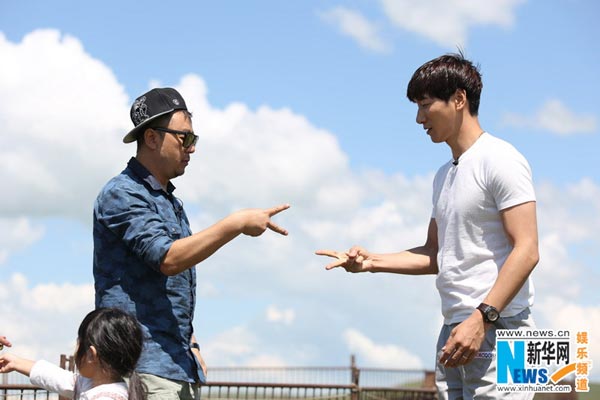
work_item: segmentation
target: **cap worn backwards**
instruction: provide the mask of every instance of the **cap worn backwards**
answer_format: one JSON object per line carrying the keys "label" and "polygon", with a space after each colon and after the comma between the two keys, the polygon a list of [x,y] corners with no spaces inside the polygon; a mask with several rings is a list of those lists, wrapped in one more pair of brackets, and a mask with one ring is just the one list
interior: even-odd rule
{"label": "cap worn backwards", "polygon": [[177,110],[188,110],[185,102],[181,95],[173,88],[155,88],[140,96],[135,100],[130,110],[130,114],[134,127],[123,139],[123,143],[130,143],[136,141],[139,134],[149,127],[150,123],[161,116]]}

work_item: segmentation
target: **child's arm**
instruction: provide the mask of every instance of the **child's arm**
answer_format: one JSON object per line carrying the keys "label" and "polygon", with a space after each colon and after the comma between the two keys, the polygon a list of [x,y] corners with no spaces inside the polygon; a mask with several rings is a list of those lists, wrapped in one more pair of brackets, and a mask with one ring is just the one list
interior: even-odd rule
{"label": "child's arm", "polygon": [[24,359],[13,354],[2,354],[0,357],[0,373],[6,373],[15,371],[30,377],[30,380],[33,385],[38,386],[50,391],[58,393],[62,396],[72,398],[76,379],[75,374],[43,360],[35,361]]}
{"label": "child's arm", "polygon": [[30,380],[32,384],[53,392],[58,393],[62,396],[72,398],[77,377],[74,373],[61,368],[56,365],[46,361],[41,360],[34,363],[34,364],[30,369]]}
{"label": "child's arm", "polygon": [[24,359],[13,354],[0,354],[0,373],[6,373],[16,371],[24,375],[29,376],[31,371],[31,369],[35,362],[30,360]]}

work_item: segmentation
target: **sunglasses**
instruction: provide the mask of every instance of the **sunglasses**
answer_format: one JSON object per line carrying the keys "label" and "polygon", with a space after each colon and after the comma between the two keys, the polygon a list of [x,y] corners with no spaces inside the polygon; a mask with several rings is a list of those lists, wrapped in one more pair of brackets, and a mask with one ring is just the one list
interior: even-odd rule
{"label": "sunglasses", "polygon": [[193,132],[187,131],[182,131],[165,128],[159,127],[155,127],[154,130],[158,131],[165,132],[180,136],[183,136],[182,144],[183,148],[187,149],[188,148],[196,144],[198,140],[199,136],[195,135]]}

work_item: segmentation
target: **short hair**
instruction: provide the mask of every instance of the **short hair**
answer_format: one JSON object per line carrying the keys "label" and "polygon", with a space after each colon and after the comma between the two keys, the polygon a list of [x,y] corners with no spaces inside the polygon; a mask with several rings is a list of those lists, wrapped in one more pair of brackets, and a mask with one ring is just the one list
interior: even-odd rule
{"label": "short hair", "polygon": [[467,99],[469,106],[469,113],[473,116],[477,116],[479,108],[481,91],[483,86],[479,66],[475,66],[471,61],[467,60],[461,52],[444,55],[429,61],[424,64],[415,71],[407,87],[407,98],[412,102],[416,102],[426,97],[433,97],[448,102],[450,98],[459,88],[466,92]]}

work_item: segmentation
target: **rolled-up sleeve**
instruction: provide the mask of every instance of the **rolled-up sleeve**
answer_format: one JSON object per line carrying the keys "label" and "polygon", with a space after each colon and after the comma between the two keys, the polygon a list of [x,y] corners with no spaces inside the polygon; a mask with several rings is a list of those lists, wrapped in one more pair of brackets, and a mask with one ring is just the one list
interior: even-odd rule
{"label": "rolled-up sleeve", "polygon": [[164,218],[156,203],[152,203],[134,190],[117,190],[113,187],[107,189],[98,200],[96,204],[96,217],[99,223],[121,240],[127,249],[149,266],[158,271],[165,256],[174,241],[182,237],[181,226]]}

